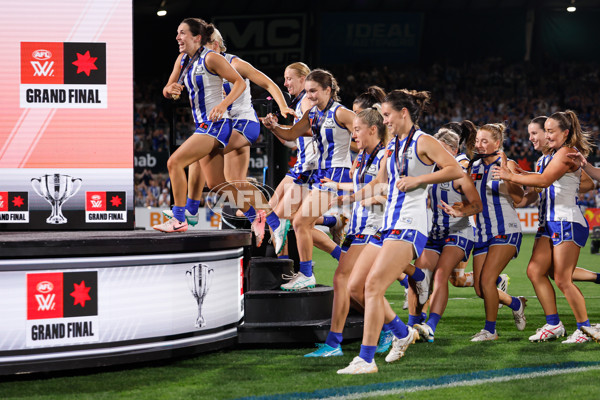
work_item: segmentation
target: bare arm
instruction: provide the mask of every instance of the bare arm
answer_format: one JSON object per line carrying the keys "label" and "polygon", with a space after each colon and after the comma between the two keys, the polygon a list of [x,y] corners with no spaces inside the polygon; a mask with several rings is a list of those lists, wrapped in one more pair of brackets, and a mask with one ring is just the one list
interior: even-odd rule
{"label": "bare arm", "polygon": [[174,67],[170,75],[167,83],[163,89],[163,96],[169,99],[180,96],[185,86],[177,84],[178,79],[181,71],[181,61],[183,57],[184,53],[181,53],[176,60]]}
{"label": "bare arm", "polygon": [[467,201],[461,203],[455,204],[451,206],[442,201],[438,207],[448,214],[455,217],[466,217],[477,214],[483,209],[481,200],[476,188],[470,176],[465,173],[464,176],[454,182],[456,187],[463,193]]}
{"label": "bare arm", "polygon": [[223,100],[209,112],[209,119],[216,121],[220,119],[230,105],[244,92],[246,85],[243,78],[239,74],[223,56],[213,52],[209,52],[205,58],[206,67],[212,72],[218,75],[233,84],[233,86],[230,92]]}
{"label": "bare arm", "polygon": [[312,136],[312,133],[310,129],[310,121],[306,112],[298,122],[289,128],[279,125],[276,118],[272,113],[261,119],[261,121],[265,127],[275,134],[279,138],[288,141],[296,140],[299,136]]}
{"label": "bare arm", "polygon": [[[517,203],[520,203],[524,195],[524,190],[522,185],[512,182],[504,181],[507,186],[508,193],[513,201],[513,205]],[[508,168],[513,174],[517,174],[517,171],[519,168],[517,163],[511,160],[506,164]]]}
{"label": "bare arm", "polygon": [[270,78],[260,71],[255,68],[250,64],[236,57],[232,60],[232,64],[242,77],[247,78],[254,83],[260,86],[269,92],[279,107],[282,116],[286,117],[291,114],[295,116],[295,111],[288,107],[283,94],[280,89]]}
{"label": "bare arm", "polygon": [[[574,163],[566,154],[571,151],[567,148],[561,148],[555,155],[550,163],[544,169],[542,173],[516,174],[514,169],[510,168],[511,162],[507,163],[503,160],[500,167],[494,165],[492,172],[495,179],[501,179],[507,182],[512,182],[521,185],[543,188],[547,188],[566,173],[575,167]],[[517,165],[513,161],[512,164]]]}
{"label": "bare arm", "polygon": [[523,208],[535,203],[538,199],[539,198],[539,194],[536,190],[532,188],[532,189],[526,192],[520,202],[514,204],[515,208]]}
{"label": "bare arm", "polygon": [[350,135],[353,124],[354,119],[356,115],[354,112],[343,107],[338,107],[335,114],[335,118],[338,123],[347,130]]}
{"label": "bare arm", "polygon": [[361,202],[361,206],[365,207],[369,207],[373,205],[385,205],[387,201],[387,196],[382,195],[378,195],[365,199],[364,198]]}
{"label": "bare arm", "polygon": [[594,189],[595,187],[595,183],[592,179],[585,171],[586,170],[582,170],[580,186],[579,190],[579,194],[584,194]]}
{"label": "bare arm", "polygon": [[437,164],[438,170],[431,173],[418,176],[406,176],[402,177],[397,181],[396,186],[400,191],[408,191],[422,185],[446,182],[454,180],[462,177],[464,173],[462,168],[455,159],[437,140],[430,136],[421,135],[417,144],[417,152],[420,158],[426,161]]}
{"label": "bare arm", "polygon": [[380,161],[380,167],[377,175],[368,183],[363,186],[359,191],[349,195],[340,196],[332,201],[332,203],[340,205],[345,204],[351,204],[357,201],[381,195],[387,190],[387,180],[388,178],[386,164],[387,166],[387,153]]}

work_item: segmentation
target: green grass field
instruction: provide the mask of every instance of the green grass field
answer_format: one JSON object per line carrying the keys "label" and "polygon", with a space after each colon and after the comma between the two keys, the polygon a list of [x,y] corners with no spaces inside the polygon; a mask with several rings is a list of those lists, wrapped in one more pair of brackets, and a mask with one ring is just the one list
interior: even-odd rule
{"label": "green grass field", "polygon": [[[404,358],[393,364],[386,364],[382,355],[375,356],[380,373],[360,376],[338,376],[335,370],[345,367],[358,353],[360,342],[343,343],[344,356],[324,359],[304,358],[310,347],[279,347],[274,349],[236,348],[153,365],[136,365],[107,372],[103,370],[1,378],[5,381],[0,384],[0,399],[229,399],[254,396],[285,399],[291,398],[440,399],[515,399],[600,399],[600,345],[593,342],[569,346],[559,342],[531,343],[526,339],[545,323],[544,315],[525,273],[534,237],[526,234],[518,259],[511,262],[505,271],[511,278],[509,294],[526,296],[529,300],[526,310],[528,325],[522,333],[516,330],[510,309],[505,307],[499,311],[497,327],[500,337],[496,342],[472,343],[469,337],[482,329],[485,317],[482,300],[476,297],[473,288],[451,288],[449,304],[436,332],[435,344],[417,343],[409,348]],[[586,297],[589,318],[592,323],[600,323],[600,285],[585,282],[578,285]],[[335,264],[330,256],[316,250],[315,255],[317,282],[331,285]],[[566,365],[589,367],[575,372],[564,371],[554,376],[527,376],[484,380],[490,376],[510,376],[515,372],[544,371],[553,366],[560,368]],[[558,292],[559,314],[569,334],[576,328],[575,321],[567,302]],[[403,288],[395,283],[388,292],[388,298],[402,319],[406,321],[407,312],[402,310]],[[600,270],[597,256],[590,255],[589,245],[582,250],[579,265],[590,270]],[[453,387],[433,388],[448,382],[448,375],[458,375]],[[494,370],[505,370],[498,373],[485,373]]]}

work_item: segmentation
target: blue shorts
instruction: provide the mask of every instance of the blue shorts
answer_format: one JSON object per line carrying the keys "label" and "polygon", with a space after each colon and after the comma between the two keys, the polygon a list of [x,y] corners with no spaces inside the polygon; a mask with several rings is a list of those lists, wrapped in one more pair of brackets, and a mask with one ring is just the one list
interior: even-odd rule
{"label": "blue shorts", "polygon": [[371,237],[369,243],[381,248],[384,241],[388,240],[405,241],[413,244],[417,259],[421,255],[427,241],[427,236],[417,230],[411,229],[406,229],[402,230],[398,229],[391,229],[393,230],[379,231]]}
{"label": "blue shorts", "polygon": [[239,132],[248,140],[250,144],[254,144],[257,140],[260,134],[260,125],[258,122],[246,119],[233,119],[233,129]]}
{"label": "blue shorts", "polygon": [[342,244],[341,247],[341,251],[345,253],[347,252],[350,247],[350,246],[354,245],[355,246],[369,244],[370,240],[373,235],[357,234],[355,235],[346,235],[345,239]]}
{"label": "blue shorts", "polygon": [[327,187],[321,184],[321,180],[325,178],[331,179],[333,181],[339,183],[351,182],[352,181],[349,174],[350,169],[342,167],[336,167],[323,170],[318,170],[319,172],[316,180],[314,184],[314,188],[326,192],[335,193],[340,196],[343,195],[343,191],[339,190],[337,192],[333,189]]}
{"label": "blue shorts", "polygon": [[535,239],[538,239],[542,237],[546,237],[550,238],[550,233],[549,233],[545,222],[544,225],[538,227],[538,229],[535,236]]}
{"label": "blue shorts", "polygon": [[522,232],[515,232],[517,233],[504,234],[495,236],[487,241],[477,242],[474,243],[473,255],[476,256],[482,254],[486,254],[491,246],[496,245],[512,245],[517,249],[513,258],[514,259],[518,256],[522,239]]}
{"label": "blue shorts", "polygon": [[206,135],[210,136],[214,138],[221,143],[221,148],[225,148],[228,144],[231,136],[232,130],[232,123],[231,119],[224,119],[214,122],[203,122],[197,125],[196,129],[194,134]]}
{"label": "blue shorts", "polygon": [[589,235],[589,227],[577,223],[562,221],[555,222],[548,221],[546,223],[548,232],[554,246],[556,246],[564,242],[573,241],[578,247],[584,247]]}
{"label": "blue shorts", "polygon": [[318,170],[310,170],[301,172],[297,172],[292,169],[290,169],[286,175],[292,177],[294,183],[300,185],[308,185],[309,189],[311,189],[316,181],[318,174]]}
{"label": "blue shorts", "polygon": [[425,245],[425,249],[434,251],[440,255],[444,247],[449,246],[454,246],[458,247],[464,251],[464,256],[462,261],[468,261],[470,255],[473,248],[474,242],[468,238],[458,235],[449,235],[443,239],[436,239],[429,237]]}

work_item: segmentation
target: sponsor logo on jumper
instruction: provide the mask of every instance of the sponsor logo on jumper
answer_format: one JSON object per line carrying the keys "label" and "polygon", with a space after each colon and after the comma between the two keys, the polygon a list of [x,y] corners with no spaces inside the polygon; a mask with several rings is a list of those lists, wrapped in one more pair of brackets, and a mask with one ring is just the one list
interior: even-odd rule
{"label": "sponsor logo on jumper", "polygon": [[21,42],[21,72],[20,103],[22,108],[107,108],[106,61],[106,43],[48,42]]}
{"label": "sponsor logo on jumper", "polygon": [[94,192],[86,192],[86,223],[123,223],[127,222],[126,196],[126,192],[122,191],[105,191],[101,192],[98,191]]}
{"label": "sponsor logo on jumper", "polygon": [[29,223],[28,192],[0,192],[0,223]]}

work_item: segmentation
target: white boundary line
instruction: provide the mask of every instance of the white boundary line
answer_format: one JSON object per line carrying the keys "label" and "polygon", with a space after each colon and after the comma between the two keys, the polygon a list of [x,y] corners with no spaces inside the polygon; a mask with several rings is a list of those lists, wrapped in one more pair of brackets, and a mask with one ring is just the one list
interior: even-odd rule
{"label": "white boundary line", "polygon": [[483,379],[476,379],[465,381],[454,382],[445,384],[426,386],[418,386],[410,388],[401,388],[358,393],[340,396],[325,397],[310,397],[302,398],[308,400],[312,399],[327,400],[340,400],[361,399],[369,397],[375,397],[407,393],[411,393],[429,390],[433,390],[460,387],[481,385],[483,384],[496,383],[535,378],[560,375],[583,372],[594,370],[600,370],[600,365],[595,366],[570,368],[560,369],[555,369],[547,371],[543,371],[505,376]]}

